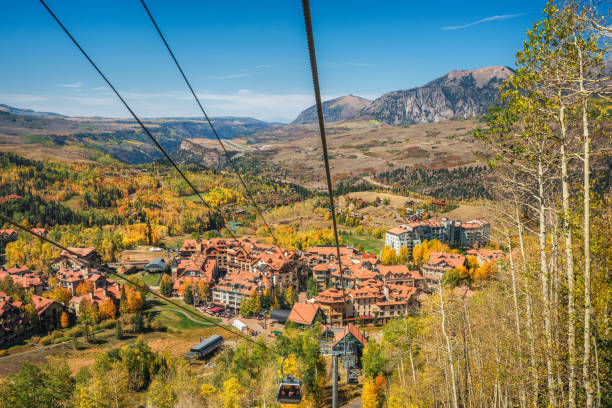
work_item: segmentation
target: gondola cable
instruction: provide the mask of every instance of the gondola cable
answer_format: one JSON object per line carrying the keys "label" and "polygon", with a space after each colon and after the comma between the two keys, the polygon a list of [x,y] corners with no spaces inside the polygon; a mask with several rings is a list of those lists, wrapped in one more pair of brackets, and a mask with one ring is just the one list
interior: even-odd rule
{"label": "gondola cable", "polygon": [[[211,129],[227,160],[230,164],[233,170],[237,176],[247,196],[250,200],[263,223],[274,244],[283,258],[285,262],[289,262],[285,252],[280,246],[278,240],[269,224],[265,218],[263,212],[257,204],[248,186],[235,163],[231,157],[204,108],[185,73],[156,21],[144,0],[139,0],[155,28],[158,34],[170,56],[180,73],[190,92]],[[274,296],[276,296],[276,288],[274,285],[273,290]]]}
{"label": "gondola cable", "polygon": [[[257,259],[254,260],[250,254],[245,248],[243,244],[232,231],[231,227],[227,226],[227,221],[220,212],[213,209],[211,205],[206,202],[200,193],[186,176],[173,159],[169,155],[124,99],[115,87],[97,65],[89,56],[56,15],[49,7],[44,0],[40,0],[41,3],[57,23],[106,83],[112,90],[132,116],[166,158],[173,166],[198,197],[211,213],[218,215],[223,221],[230,236],[237,242],[245,256],[251,260],[251,266],[257,262]],[[281,254],[286,258],[281,249]]]}
{"label": "gondola cable", "polygon": [[191,84],[174,54],[166,39],[144,0],[140,0],[142,5],[150,19],[181,75],[204,117],[208,123],[226,158],[236,174],[248,197],[254,205],[255,209],[268,231],[275,245],[286,260],[287,259],[270,227],[261,210],[257,204],[251,192],[239,170],[235,164],[215,128],[212,122],[207,114]]}
{"label": "gondola cable", "polygon": [[343,303],[343,309],[342,313],[344,316],[346,298],[343,275],[343,269],[341,261],[341,257],[338,234],[331,176],[324,121],[321,98],[318,74],[315,50],[313,31],[309,4],[309,0],[302,0],[303,12],[307,37],[309,56],[318,117],[318,121],[322,146],[328,193],[330,203],[331,217],[335,242],[342,291]]}
{"label": "gondola cable", "polygon": [[215,211],[209,203],[205,201],[201,194],[165,150],[123,98],[114,86],[81,46],[55,14],[48,6],[44,0],[40,0],[41,3],[65,33],[106,83],[112,90],[124,106],[159,150],[172,165],[211,213],[218,215],[222,220],[230,236],[237,241],[246,257],[250,258],[253,264],[254,262],[248,251],[244,247],[241,242],[232,231],[231,227],[227,226],[226,218],[218,211]]}
{"label": "gondola cable", "polygon": [[[310,10],[308,0],[302,0],[310,60],[318,117],[330,206],[333,229],[343,297],[343,307],[346,301],[341,258],[331,177],[319,83]],[[214,209],[207,203],[195,187],[134,112],[112,84],[58,18],[47,5],[44,0],[40,0],[41,3],[86,58],[115,94],[148,136],[210,211],[215,214]],[[252,199],[274,242],[278,243],[261,211],[256,205],[249,190],[224,146],[189,82],[148,9],[145,3],[141,0],[142,3],[191,91],[232,166],[235,170],[248,195]],[[77,253],[66,248],[59,244],[29,230],[4,216],[0,215],[3,220],[57,247],[62,249],[83,260],[104,270],[108,268],[80,257]],[[279,389],[278,400],[282,391],[291,386],[290,382],[292,378],[283,375]],[[153,295],[160,298],[189,313],[194,314],[191,310],[152,291]],[[252,258],[230,228],[227,228],[228,232],[240,245],[246,256]],[[232,333],[233,331],[201,315],[195,313],[197,317],[202,317],[214,325]],[[294,398],[284,403],[298,403],[301,399],[301,384],[297,387],[299,400]],[[138,287],[142,286],[124,277],[110,273]],[[284,357],[283,364],[286,356],[264,345],[259,345],[269,350]],[[257,345],[255,341],[243,335],[238,335]],[[224,222],[225,218],[219,213]]]}

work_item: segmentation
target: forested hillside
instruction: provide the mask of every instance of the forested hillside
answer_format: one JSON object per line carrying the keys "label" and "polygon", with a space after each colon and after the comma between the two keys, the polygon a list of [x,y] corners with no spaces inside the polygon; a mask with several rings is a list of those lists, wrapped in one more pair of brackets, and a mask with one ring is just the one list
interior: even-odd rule
{"label": "forested hillside", "polygon": [[487,166],[471,166],[446,169],[428,169],[420,167],[408,167],[391,170],[377,174],[375,180],[390,186],[395,190],[401,192],[413,191],[438,198],[455,199],[492,199],[491,189],[490,170]]}

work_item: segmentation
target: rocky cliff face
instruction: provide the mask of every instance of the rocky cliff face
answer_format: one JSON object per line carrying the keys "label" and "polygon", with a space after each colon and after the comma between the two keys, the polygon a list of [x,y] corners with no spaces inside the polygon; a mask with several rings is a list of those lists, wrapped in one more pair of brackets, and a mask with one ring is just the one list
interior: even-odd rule
{"label": "rocky cliff face", "polygon": [[437,122],[454,117],[476,117],[486,112],[488,107],[495,104],[499,101],[499,94],[498,90],[503,80],[514,74],[513,70],[507,67],[495,66],[473,70],[453,71],[421,87],[387,93],[375,100],[371,104],[361,111],[360,115],[372,117],[384,123],[392,125],[403,125],[415,123]]}
{"label": "rocky cliff face", "polygon": [[[189,139],[185,139],[181,143],[180,147],[172,153],[172,158],[181,163],[186,163],[199,164],[208,168],[215,169],[220,169],[228,162],[223,152],[216,148],[206,147],[199,144]],[[230,151],[230,156],[234,153]]]}
{"label": "rocky cliff face", "polygon": [[[326,101],[322,103],[324,120],[327,122],[340,122],[351,118],[357,114],[363,109],[368,106],[371,102],[367,99],[352,95],[347,95],[339,98]],[[315,104],[299,114],[292,124],[301,124],[314,123],[318,121],[316,106]]]}

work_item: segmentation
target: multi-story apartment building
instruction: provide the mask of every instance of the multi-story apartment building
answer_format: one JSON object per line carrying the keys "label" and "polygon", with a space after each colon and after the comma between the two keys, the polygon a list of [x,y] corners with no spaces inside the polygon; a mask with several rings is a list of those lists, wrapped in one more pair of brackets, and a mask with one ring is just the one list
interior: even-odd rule
{"label": "multi-story apartment building", "polygon": [[223,277],[219,281],[212,289],[211,293],[213,303],[225,306],[237,310],[239,309],[243,298],[247,297],[254,291],[262,291],[267,287],[271,287],[271,282],[259,273],[247,271],[235,271]]}
{"label": "multi-story apartment building", "polygon": [[348,294],[340,289],[333,287],[319,293],[315,299],[315,302],[319,304],[325,317],[326,324],[338,326],[343,325],[344,320],[348,317],[352,317],[352,308],[349,299]]}
{"label": "multi-story apartment building", "polygon": [[483,246],[489,243],[490,235],[490,224],[486,221],[477,219],[463,223],[442,218],[441,220],[432,220],[414,221],[404,224],[402,224],[387,231],[385,237],[385,245],[399,252],[401,248],[406,247],[412,250],[413,247],[420,244],[425,240],[431,240],[435,239],[446,244],[464,247],[472,247],[476,244]]}

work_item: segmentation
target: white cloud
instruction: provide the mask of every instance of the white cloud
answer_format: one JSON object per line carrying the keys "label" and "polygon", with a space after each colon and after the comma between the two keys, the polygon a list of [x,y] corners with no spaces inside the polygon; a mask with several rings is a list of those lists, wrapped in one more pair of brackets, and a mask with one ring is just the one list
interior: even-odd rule
{"label": "white cloud", "polygon": [[523,15],[526,13],[520,13],[516,14],[498,15],[484,18],[467,24],[455,26],[449,26],[440,28],[443,30],[455,30],[467,28],[476,25],[487,22],[505,20],[515,18]]}
{"label": "white cloud", "polygon": [[65,99],[75,102],[82,105],[97,106],[113,106],[120,103],[119,99],[113,98],[81,96],[70,96]]}
{"label": "white cloud", "polygon": [[214,76],[210,76],[211,79],[218,79],[222,80],[227,79],[235,79],[247,77],[251,76],[250,72],[258,70],[266,69],[272,67],[272,65],[266,64],[261,64],[259,65],[242,69],[237,73],[233,73],[224,75]]}
{"label": "white cloud", "polygon": [[235,79],[239,78],[248,77],[249,75],[250,74],[243,72],[245,73],[240,73],[230,74],[218,76],[211,76],[212,79]]}
{"label": "white cloud", "polygon": [[[308,93],[272,94],[255,92],[244,89],[232,94],[199,93],[198,97],[211,116],[250,116],[265,120],[273,120],[276,118],[282,118],[287,121],[293,120],[302,110],[314,104],[314,96]],[[333,98],[336,96],[325,96],[325,100]]]}
{"label": "white cloud", "polygon": [[57,86],[76,89],[78,88],[81,88],[82,84],[81,82],[76,82],[72,83],[65,83],[57,84]]}
{"label": "white cloud", "polygon": [[4,103],[8,105],[19,104],[25,104],[37,102],[45,101],[49,98],[43,95],[21,94],[0,94],[0,100]]}
{"label": "white cloud", "polygon": [[[247,89],[242,89],[232,93],[201,92],[197,95],[209,116],[247,116],[268,121],[292,121],[303,110],[315,103],[313,94],[307,91],[303,93],[297,92],[284,94],[259,92]],[[97,116],[121,118],[131,117],[119,100],[111,93],[92,92],[88,94],[54,95],[0,94],[0,103],[35,109],[41,111],[51,111],[71,116]],[[199,117],[200,113],[191,95],[184,91],[176,91],[157,93],[123,92],[123,96],[138,115],[144,118],[171,117]],[[323,100],[335,98],[340,95],[324,95]]]}

